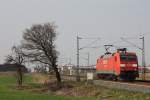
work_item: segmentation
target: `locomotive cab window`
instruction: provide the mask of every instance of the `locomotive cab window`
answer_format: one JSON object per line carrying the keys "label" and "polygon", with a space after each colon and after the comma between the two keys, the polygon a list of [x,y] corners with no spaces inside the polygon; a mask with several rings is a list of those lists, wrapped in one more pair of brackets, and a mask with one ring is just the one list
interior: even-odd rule
{"label": "locomotive cab window", "polygon": [[136,61],[137,59],[138,58],[134,55],[121,55],[120,58],[121,60],[125,60],[126,62],[126,60],[131,61]]}

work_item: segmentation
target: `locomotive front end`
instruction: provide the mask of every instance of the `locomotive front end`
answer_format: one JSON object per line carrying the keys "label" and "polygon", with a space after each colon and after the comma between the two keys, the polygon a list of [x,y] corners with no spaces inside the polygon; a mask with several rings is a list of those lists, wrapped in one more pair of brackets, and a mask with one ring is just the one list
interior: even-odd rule
{"label": "locomotive front end", "polygon": [[137,57],[135,53],[130,53],[126,52],[128,53],[121,53],[120,56],[120,78],[124,80],[135,80],[136,77],[139,77],[138,70],[138,61]]}

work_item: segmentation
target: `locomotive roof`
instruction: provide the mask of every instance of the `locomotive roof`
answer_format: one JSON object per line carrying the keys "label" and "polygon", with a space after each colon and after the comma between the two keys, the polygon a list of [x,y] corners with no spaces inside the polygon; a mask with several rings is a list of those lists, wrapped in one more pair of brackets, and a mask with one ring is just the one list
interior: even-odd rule
{"label": "locomotive roof", "polygon": [[119,53],[122,55],[126,54],[124,55],[136,55],[136,53],[135,52],[131,52],[121,53],[123,52]]}
{"label": "locomotive roof", "polygon": [[126,53],[122,52],[114,52],[116,53],[106,54],[101,56],[100,58],[108,58],[118,53],[121,55],[136,55],[136,53],[134,52],[124,52]]}

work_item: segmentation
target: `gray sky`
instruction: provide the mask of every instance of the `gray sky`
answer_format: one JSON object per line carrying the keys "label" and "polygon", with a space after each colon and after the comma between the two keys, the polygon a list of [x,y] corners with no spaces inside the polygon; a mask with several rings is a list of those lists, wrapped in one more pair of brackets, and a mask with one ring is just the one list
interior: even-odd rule
{"label": "gray sky", "polygon": [[[69,62],[68,58],[72,58],[72,63],[76,64],[76,36],[78,32],[81,37],[101,37],[101,40],[92,45],[93,46],[107,44],[112,42],[117,41],[122,37],[134,37],[138,39],[133,40],[129,40],[138,45],[141,46],[141,42],[138,38],[140,33],[145,33],[150,32],[150,5],[149,7],[150,1],[148,0],[0,0],[0,41],[0,63],[2,63],[5,56],[10,52],[10,48],[15,44],[19,44],[21,39],[22,33],[25,29],[30,27],[32,24],[50,22],[55,22],[58,27],[57,30],[59,34],[57,40],[57,48],[60,53],[60,63],[65,63]],[[81,51],[81,56],[86,57],[86,52],[90,52],[90,59],[91,57],[90,63],[93,64],[96,62],[97,57],[103,53],[104,49],[102,47],[95,49],[85,49]],[[150,47],[147,41],[150,39],[150,35],[146,35],[146,56],[147,64],[150,64],[150,52],[149,54]],[[83,40],[79,42],[81,43],[81,47],[93,41],[94,40]],[[140,60],[140,50],[133,48],[128,48],[131,50],[136,51]],[[130,45],[125,43],[120,42],[115,45]],[[81,59],[81,64],[86,64],[87,61]]]}

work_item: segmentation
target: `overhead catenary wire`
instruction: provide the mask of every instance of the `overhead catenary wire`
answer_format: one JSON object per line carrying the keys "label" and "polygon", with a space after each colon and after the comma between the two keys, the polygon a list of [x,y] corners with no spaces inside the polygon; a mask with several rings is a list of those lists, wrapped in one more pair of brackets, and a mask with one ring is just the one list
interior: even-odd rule
{"label": "overhead catenary wire", "polygon": [[89,47],[98,41],[100,41],[100,38],[81,38],[84,39],[97,39],[88,44],[78,49],[81,49],[79,50],[86,48],[91,48]]}
{"label": "overhead catenary wire", "polygon": [[[79,43],[80,45],[79,41],[80,39],[84,39],[83,37],[79,37],[77,33],[77,38],[76,36],[77,40],[77,61],[76,74],[76,81],[80,81],[79,68],[80,61],[79,63],[80,59],[79,61],[80,56],[80,52],[79,51],[84,48],[86,48],[87,44],[86,46],[80,48]],[[88,45],[90,45],[94,43],[96,43],[94,42],[100,39],[98,37],[96,40],[89,44]],[[86,39],[88,38],[84,38]]]}
{"label": "overhead catenary wire", "polygon": [[141,50],[142,50],[142,48],[129,41],[122,37],[121,38],[122,40],[135,47]]}

